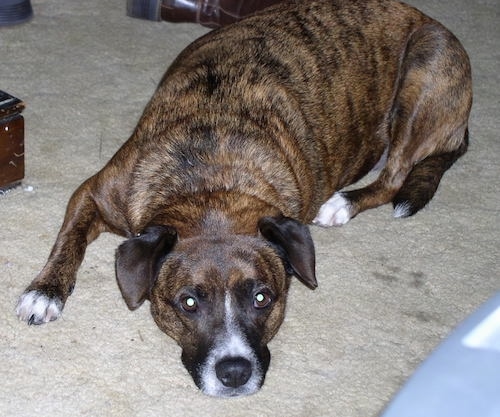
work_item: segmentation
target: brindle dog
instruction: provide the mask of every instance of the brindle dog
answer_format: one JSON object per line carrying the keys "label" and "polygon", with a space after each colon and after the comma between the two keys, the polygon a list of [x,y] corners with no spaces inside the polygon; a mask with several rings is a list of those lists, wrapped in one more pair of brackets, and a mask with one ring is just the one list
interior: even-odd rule
{"label": "brindle dog", "polygon": [[[45,267],[20,298],[16,314],[32,325],[57,319],[75,284],[76,274],[88,244],[102,232],[112,232],[127,238],[116,253],[116,278],[128,307],[133,310],[149,299],[152,315],[158,326],[182,346],[182,360],[197,385],[208,395],[233,396],[254,393],[261,387],[271,358],[267,345],[282,323],[291,276],[295,276],[310,288],[316,288],[314,247],[306,224],[313,222],[325,226],[343,224],[362,211],[392,201],[397,217],[413,215],[431,199],[444,172],[466,151],[468,118],[472,99],[470,64],[466,53],[457,39],[440,24],[411,7],[391,0],[321,0],[283,3],[236,24],[209,33],[186,48],[167,71],[131,137],[101,171],[82,184],[70,199],[64,223]],[[346,192],[340,190],[363,177],[378,164],[382,168],[377,180],[363,188]]]}

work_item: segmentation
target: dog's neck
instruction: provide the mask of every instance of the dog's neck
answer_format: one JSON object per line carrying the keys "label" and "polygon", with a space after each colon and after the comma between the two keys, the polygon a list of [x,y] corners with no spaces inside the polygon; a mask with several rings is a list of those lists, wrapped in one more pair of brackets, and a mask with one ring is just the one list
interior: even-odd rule
{"label": "dog's neck", "polygon": [[282,214],[280,209],[252,195],[242,194],[223,193],[219,196],[214,192],[203,204],[189,205],[190,212],[183,210],[185,203],[178,202],[165,208],[150,224],[160,224],[172,226],[176,229],[180,238],[186,238],[204,234],[212,235],[224,233],[254,235],[258,234],[258,221],[264,216],[277,216]]}

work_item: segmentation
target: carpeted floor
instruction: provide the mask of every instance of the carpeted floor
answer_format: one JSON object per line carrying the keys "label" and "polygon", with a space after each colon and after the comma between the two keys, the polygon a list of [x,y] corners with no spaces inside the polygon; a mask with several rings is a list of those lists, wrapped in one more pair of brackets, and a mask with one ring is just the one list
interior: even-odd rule
{"label": "carpeted floor", "polygon": [[294,281],[285,324],[270,346],[273,356],[264,389],[252,397],[225,400],[206,397],[197,390],[180,362],[180,348],[156,328],[145,305],[133,314],[127,310],[114,280],[114,251],[120,239],[107,234],[91,245],[81,268],[77,288],[67,304],[62,319],[45,326],[29,327],[15,318],[14,307],[18,296],[43,265],[60,225],[67,200],[79,183],[99,169],[127,138],[166,67],[187,44],[207,30],[195,25],[145,22],[125,17],[125,1],[97,0],[77,1],[33,0],[35,19],[28,24],[0,30],[0,88],[26,101],[26,176],[23,186],[0,197],[1,238],[0,247],[0,414],[9,417],[57,416],[284,416],[375,417],[417,366],[460,320],[500,289],[499,260],[500,256],[499,178],[500,6],[497,0],[412,0],[412,4],[443,22],[458,36],[470,54],[474,73],[475,100],[470,123],[471,141],[470,151],[447,173],[431,205],[410,220],[394,220],[389,206],[362,214],[345,227],[328,230],[311,228],[316,242],[320,288],[313,292]]}

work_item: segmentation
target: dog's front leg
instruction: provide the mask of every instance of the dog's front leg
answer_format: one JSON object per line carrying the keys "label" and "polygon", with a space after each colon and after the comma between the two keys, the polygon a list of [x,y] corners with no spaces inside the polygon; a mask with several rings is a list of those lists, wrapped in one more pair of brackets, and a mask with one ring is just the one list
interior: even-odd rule
{"label": "dog's front leg", "polygon": [[39,274],[27,288],[18,301],[16,312],[19,318],[31,324],[41,324],[57,319],[60,315],[67,297],[71,294],[76,281],[76,272],[82,261],[87,245],[106,229],[98,210],[96,203],[91,192],[95,177],[89,179],[80,186],[69,201],[64,221],[48,260],[45,266]]}

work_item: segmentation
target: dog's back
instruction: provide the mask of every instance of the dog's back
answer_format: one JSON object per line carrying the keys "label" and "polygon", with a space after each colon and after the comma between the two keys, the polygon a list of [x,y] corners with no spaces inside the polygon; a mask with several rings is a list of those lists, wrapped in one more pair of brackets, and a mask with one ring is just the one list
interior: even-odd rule
{"label": "dog's back", "polygon": [[[402,56],[411,34],[424,25],[432,25],[447,33],[440,25],[411,7],[399,3],[380,0],[340,1],[284,2],[250,19],[209,34],[195,42],[182,53],[167,72],[155,96],[146,110],[142,124],[156,140],[145,147],[150,156],[146,167],[140,167],[137,174],[153,184],[164,179],[156,172],[168,166],[169,173],[179,176],[160,197],[141,189],[135,189],[137,204],[149,203],[158,206],[183,194],[204,189],[207,175],[211,177],[209,188],[227,190],[235,188],[251,193],[274,186],[279,197],[279,209],[287,215],[307,221],[311,221],[319,207],[331,193],[357,180],[373,168],[390,142],[390,114],[401,73]],[[153,155],[159,155],[159,160],[152,165]]]}

